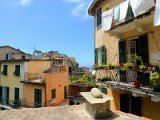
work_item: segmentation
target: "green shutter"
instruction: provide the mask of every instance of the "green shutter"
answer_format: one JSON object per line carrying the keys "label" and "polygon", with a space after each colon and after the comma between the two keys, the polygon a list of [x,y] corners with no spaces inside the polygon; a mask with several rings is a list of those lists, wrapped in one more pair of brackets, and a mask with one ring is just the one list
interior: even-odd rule
{"label": "green shutter", "polygon": [[105,46],[103,46],[100,48],[101,58],[101,64],[106,64],[106,50]]}
{"label": "green shutter", "polygon": [[125,40],[121,40],[119,43],[119,64],[124,64],[126,61],[126,44]]}
{"label": "green shutter", "polygon": [[126,17],[126,20],[132,19],[134,16],[134,15],[131,5],[129,4]]}
{"label": "green shutter", "polygon": [[97,66],[98,62],[98,49],[96,47],[95,52],[95,63]]}
{"label": "green shutter", "polygon": [[56,97],[56,89],[52,89],[52,99]]}

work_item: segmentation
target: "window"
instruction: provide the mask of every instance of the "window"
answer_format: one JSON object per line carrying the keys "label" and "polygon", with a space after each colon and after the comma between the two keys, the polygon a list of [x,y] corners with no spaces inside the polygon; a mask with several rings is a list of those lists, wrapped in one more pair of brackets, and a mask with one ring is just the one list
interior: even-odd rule
{"label": "window", "polygon": [[102,10],[100,10],[102,9],[98,10],[97,15],[97,27],[100,27],[102,23]]}
{"label": "window", "polygon": [[8,65],[3,65],[3,69],[2,73],[3,75],[7,75],[8,69]]}
{"label": "window", "polygon": [[25,60],[25,56],[22,56],[22,60]]}
{"label": "window", "polygon": [[20,65],[15,65],[15,69],[14,74],[16,76],[20,76]]}
{"label": "window", "polygon": [[101,64],[106,64],[106,48],[107,47],[103,46],[100,48],[101,52]]}
{"label": "window", "polygon": [[52,99],[56,97],[56,89],[52,89],[51,99],[52,97]]}
{"label": "window", "polygon": [[6,54],[6,60],[9,60],[9,54]]}

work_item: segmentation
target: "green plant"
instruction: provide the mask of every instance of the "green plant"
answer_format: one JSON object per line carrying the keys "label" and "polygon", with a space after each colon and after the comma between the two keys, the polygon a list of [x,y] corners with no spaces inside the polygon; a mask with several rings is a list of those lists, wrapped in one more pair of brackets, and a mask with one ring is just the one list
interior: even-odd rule
{"label": "green plant", "polygon": [[143,64],[142,63],[139,67],[141,70],[144,69],[148,68]]}
{"label": "green plant", "polygon": [[157,87],[159,83],[160,75],[158,72],[155,72],[151,73],[149,77],[151,86],[152,88],[156,88]]}
{"label": "green plant", "polygon": [[73,75],[74,76],[70,76],[69,81],[69,83],[73,85],[77,83],[77,77]]}
{"label": "green plant", "polygon": [[132,67],[133,65],[133,63],[131,62],[126,62],[124,65],[125,68]]}
{"label": "green plant", "polygon": [[139,60],[141,64],[143,64],[142,57],[137,55],[138,54],[129,54],[128,57],[129,61],[133,63],[135,65],[137,65],[137,63]]}
{"label": "green plant", "polygon": [[103,10],[104,12],[109,10],[110,9],[108,4],[106,4],[103,8]]}

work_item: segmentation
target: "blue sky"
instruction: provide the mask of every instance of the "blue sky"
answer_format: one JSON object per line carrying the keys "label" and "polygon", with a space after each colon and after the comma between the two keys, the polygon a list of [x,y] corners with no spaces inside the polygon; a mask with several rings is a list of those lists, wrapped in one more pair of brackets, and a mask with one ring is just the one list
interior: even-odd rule
{"label": "blue sky", "polygon": [[93,65],[94,53],[94,40],[93,18],[87,15],[87,9],[93,0],[0,0],[0,46],[5,45],[9,45],[14,47],[19,48],[23,51],[28,53],[32,53],[34,47],[39,50],[41,50],[44,52],[54,50],[64,53],[70,56],[75,57],[81,66],[89,66]]}

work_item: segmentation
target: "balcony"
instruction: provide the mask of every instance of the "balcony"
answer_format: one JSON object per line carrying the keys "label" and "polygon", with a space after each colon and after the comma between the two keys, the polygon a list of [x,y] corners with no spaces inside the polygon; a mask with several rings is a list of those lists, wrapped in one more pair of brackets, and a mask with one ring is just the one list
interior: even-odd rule
{"label": "balcony", "polygon": [[[143,71],[139,69],[136,70],[132,69],[124,69],[124,67],[114,68],[115,69],[107,68],[100,68],[96,70],[96,77],[97,81],[96,85],[103,87],[105,87],[118,90],[123,90],[132,92],[132,95],[136,97],[140,97],[138,96],[145,97],[150,96],[152,101],[156,102],[160,101],[160,87],[159,85],[155,90],[151,85],[150,78],[150,74],[154,72],[155,67],[151,66],[147,66],[149,67],[144,71]],[[160,79],[159,78],[158,83],[160,86],[160,80]],[[159,69],[157,66],[157,70],[159,74]]]}
{"label": "balcony", "polygon": [[24,80],[20,82],[23,83],[34,84],[45,85],[45,74],[43,73],[31,73],[25,72]]}
{"label": "balcony", "polygon": [[[136,30],[137,32],[142,33],[147,32],[148,26],[152,24],[153,24],[154,20],[155,2],[157,1],[152,0],[148,0],[147,2],[143,0],[141,1],[137,1],[131,0],[129,1],[125,1],[116,6],[113,7],[115,8],[103,12],[102,16],[103,26],[104,30],[111,34],[109,35],[114,35],[118,36],[118,37],[124,33],[132,30]],[[107,23],[103,22],[106,21],[107,21]],[[114,10],[113,11],[113,12],[110,11]],[[110,25],[112,26],[109,26]]]}

